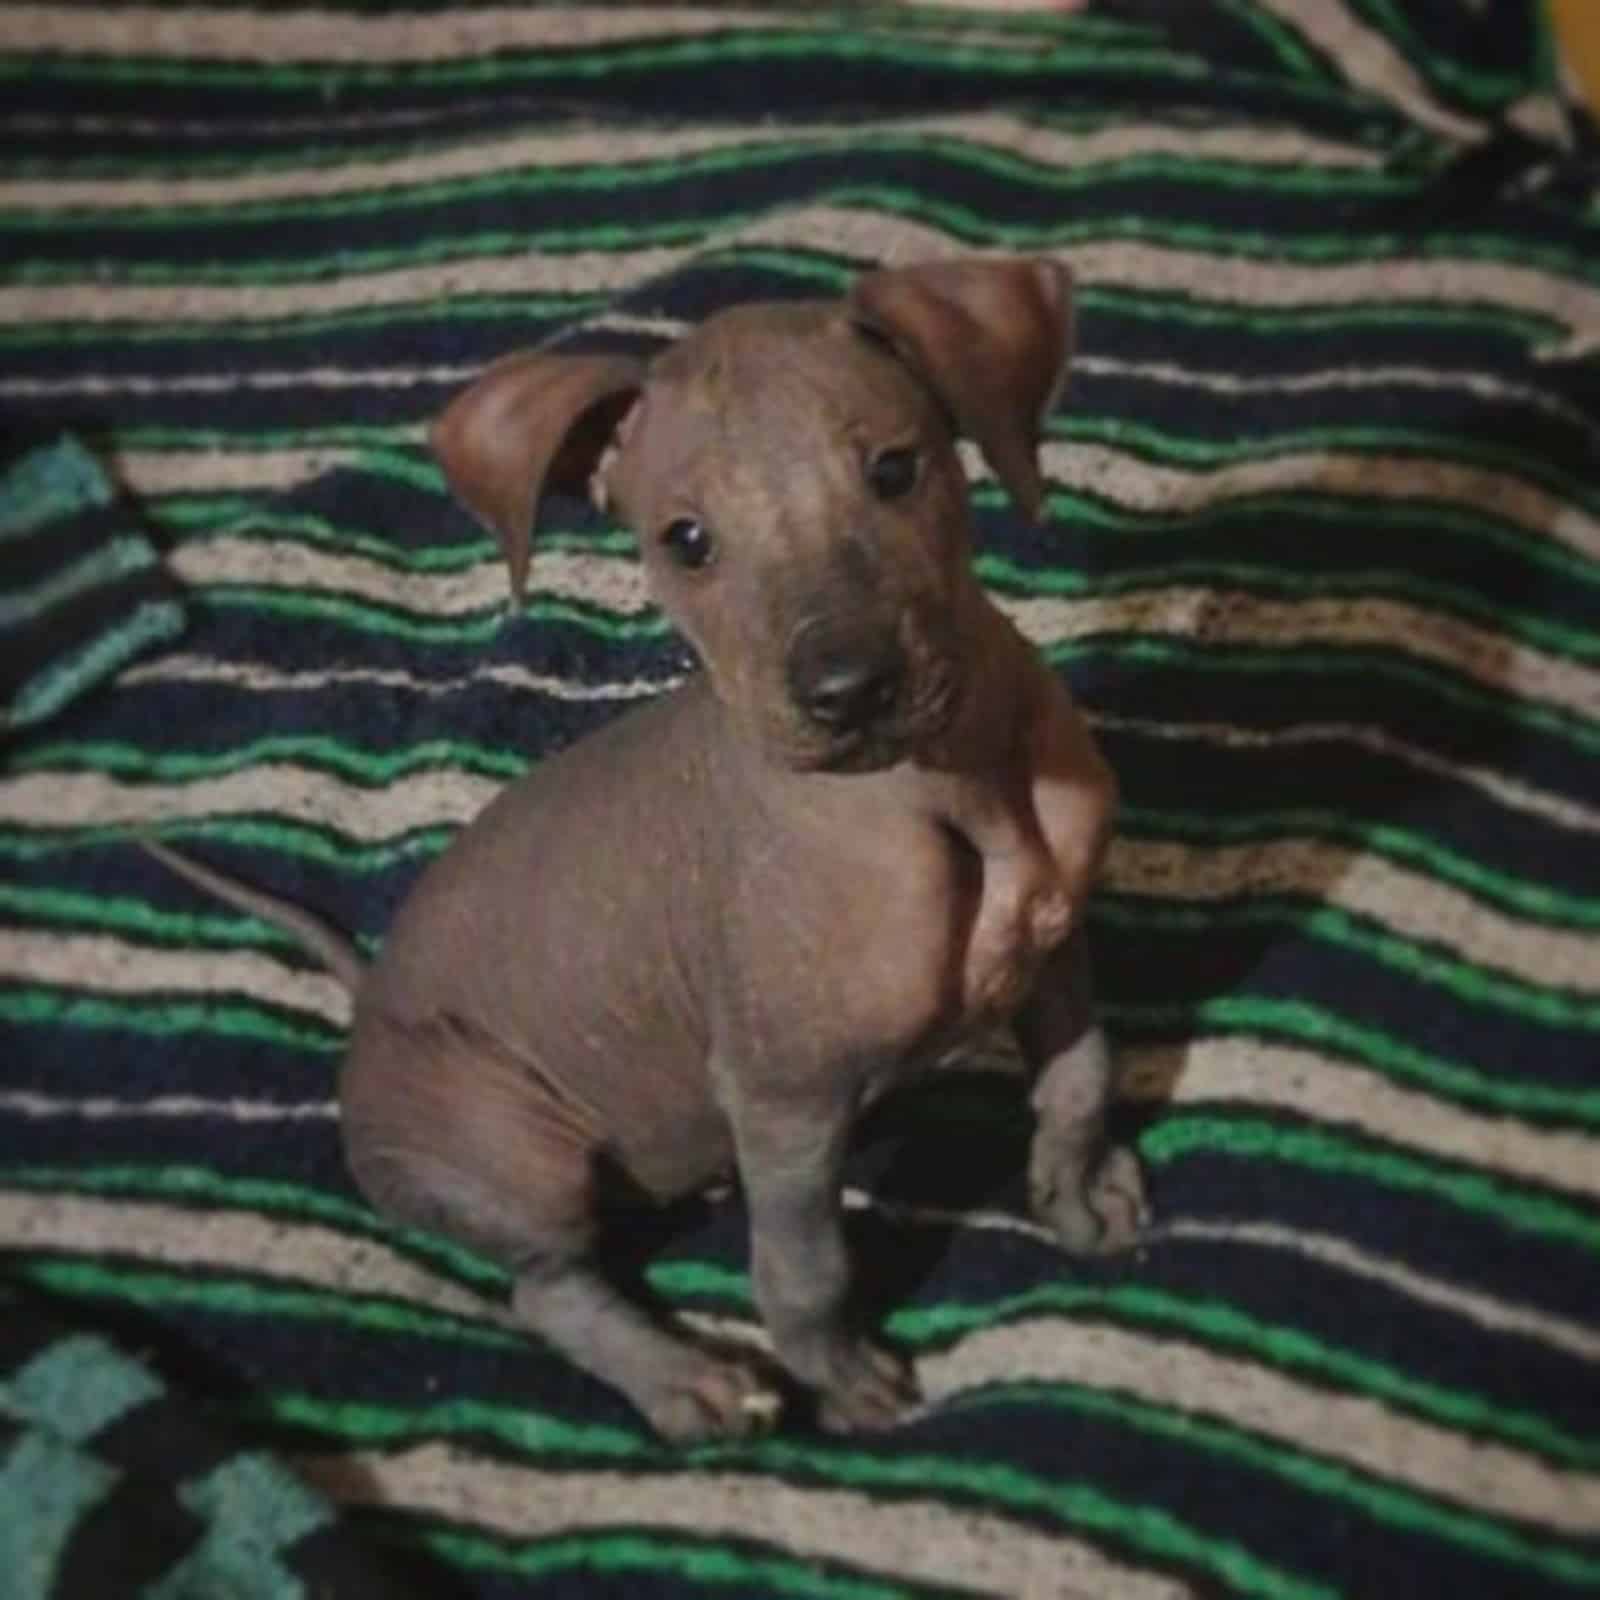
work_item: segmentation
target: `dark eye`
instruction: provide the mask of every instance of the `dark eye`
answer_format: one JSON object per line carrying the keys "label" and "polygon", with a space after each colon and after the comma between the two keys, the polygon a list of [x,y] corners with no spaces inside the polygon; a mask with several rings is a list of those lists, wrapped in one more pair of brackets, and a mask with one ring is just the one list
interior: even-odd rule
{"label": "dark eye", "polygon": [[916,451],[908,447],[886,449],[873,458],[867,469],[868,480],[877,497],[886,501],[900,498],[910,491],[917,479],[919,462]]}
{"label": "dark eye", "polygon": [[661,543],[675,562],[684,569],[697,570],[706,566],[714,554],[714,542],[711,535],[700,522],[690,518],[681,518],[669,524],[660,535]]}

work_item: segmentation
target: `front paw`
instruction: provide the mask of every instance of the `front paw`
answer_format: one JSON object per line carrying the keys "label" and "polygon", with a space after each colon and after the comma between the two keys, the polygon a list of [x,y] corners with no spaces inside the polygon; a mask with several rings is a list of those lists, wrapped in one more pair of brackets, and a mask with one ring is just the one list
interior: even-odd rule
{"label": "front paw", "polygon": [[981,917],[972,934],[964,973],[966,1002],[971,1012],[999,1018],[1013,1012],[1029,991],[1046,956],[1065,940],[1074,919],[1071,899],[1052,887],[1025,894],[1012,904]]}
{"label": "front paw", "polygon": [[1037,1162],[1030,1176],[1030,1204],[1035,1218],[1052,1231],[1061,1247],[1074,1255],[1113,1254],[1136,1247],[1151,1217],[1142,1170],[1134,1151],[1123,1145],[1110,1146],[1097,1164],[1086,1173],[1080,1162],[1065,1162],[1043,1170]]}
{"label": "front paw", "polygon": [[912,1366],[903,1356],[863,1338],[840,1339],[830,1354],[826,1376],[820,1387],[819,1421],[830,1431],[849,1432],[880,1431],[896,1424],[920,1402],[920,1392]]}

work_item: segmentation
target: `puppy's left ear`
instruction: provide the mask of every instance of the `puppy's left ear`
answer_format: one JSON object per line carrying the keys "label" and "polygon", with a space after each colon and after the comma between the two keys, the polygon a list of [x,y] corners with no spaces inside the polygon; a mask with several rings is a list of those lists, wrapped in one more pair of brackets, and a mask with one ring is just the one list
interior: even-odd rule
{"label": "puppy's left ear", "polygon": [[1074,339],[1072,280],[1066,267],[1050,258],[1014,257],[956,260],[873,272],[858,279],[847,300],[847,313],[861,328],[887,341],[902,360],[939,397],[960,432],[974,440],[1021,512],[1037,519],[1044,491],[1037,456],[1042,425],[1064,387]]}

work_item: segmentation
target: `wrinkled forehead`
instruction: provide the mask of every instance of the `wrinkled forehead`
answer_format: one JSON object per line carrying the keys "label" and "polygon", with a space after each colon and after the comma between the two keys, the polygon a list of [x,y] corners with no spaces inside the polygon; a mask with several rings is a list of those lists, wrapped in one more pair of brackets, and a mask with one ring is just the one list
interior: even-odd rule
{"label": "wrinkled forehead", "polygon": [[927,395],[893,356],[855,329],[834,305],[748,306],[714,316],[656,359],[631,426],[618,471],[620,496],[640,509],[664,492],[690,493],[712,481],[733,491],[804,462],[821,471],[852,441],[867,450],[923,426],[933,409]]}

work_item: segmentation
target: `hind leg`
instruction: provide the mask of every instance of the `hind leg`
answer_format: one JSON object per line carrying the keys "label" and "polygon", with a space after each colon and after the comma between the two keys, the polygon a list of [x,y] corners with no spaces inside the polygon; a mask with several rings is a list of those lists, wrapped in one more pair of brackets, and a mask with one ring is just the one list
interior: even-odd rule
{"label": "hind leg", "polygon": [[511,1302],[518,1319],[581,1368],[622,1392],[663,1436],[680,1442],[744,1436],[771,1423],[779,1406],[775,1391],[742,1364],[712,1355],[659,1325],[615,1290],[594,1267],[596,1220],[595,1165],[600,1136],[577,1108],[499,1046],[450,1021],[417,1028],[369,1017],[361,1019],[341,1084],[346,1151],[356,1181],[379,1210],[406,1223],[442,1233],[501,1263],[516,1274]]}

